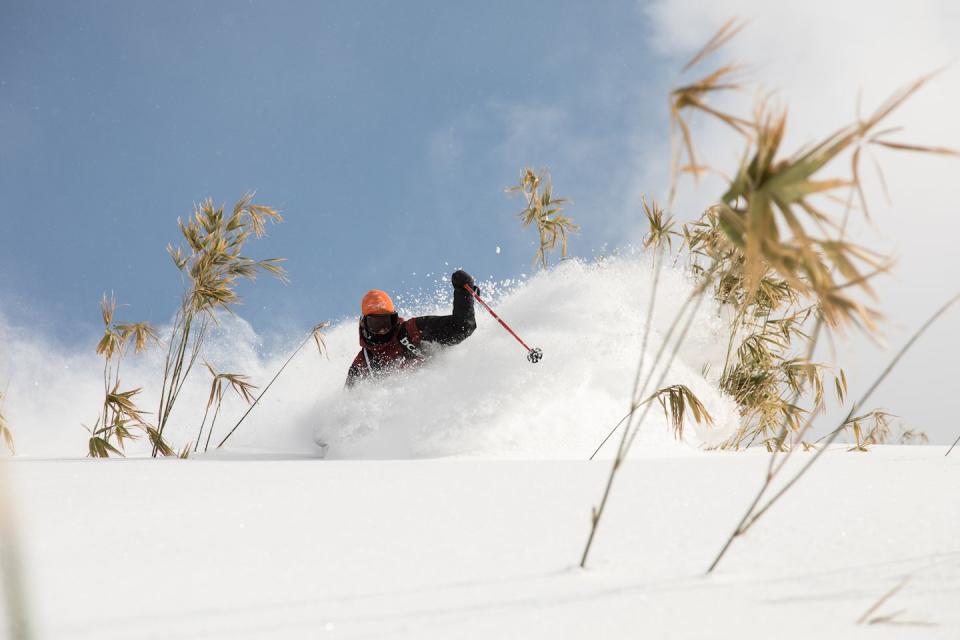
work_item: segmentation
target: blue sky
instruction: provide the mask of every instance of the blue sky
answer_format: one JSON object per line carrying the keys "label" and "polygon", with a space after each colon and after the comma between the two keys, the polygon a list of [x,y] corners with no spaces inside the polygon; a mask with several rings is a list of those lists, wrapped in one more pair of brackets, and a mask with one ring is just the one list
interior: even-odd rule
{"label": "blue sky", "polygon": [[261,332],[353,314],[361,294],[373,286],[395,292],[432,286],[434,275],[461,265],[480,277],[505,278],[531,271],[532,231],[521,232],[515,215],[521,202],[502,193],[526,165],[551,168],[558,193],[575,200],[569,212],[584,228],[571,244],[572,253],[586,256],[621,243],[622,225],[636,227],[639,219],[624,211],[622,186],[637,144],[666,139],[665,92],[675,67],[648,50],[648,23],[634,2],[360,2],[4,2],[0,7],[0,190],[4,194],[3,232],[0,236],[0,306],[9,321],[36,326],[54,340],[71,343],[95,340],[99,327],[97,301],[104,291],[115,291],[127,319],[164,323],[174,311],[181,284],[164,248],[179,239],[175,220],[205,196],[230,204],[247,190],[257,189],[257,201],[279,207],[287,220],[250,249],[253,256],[286,256],[292,282],[288,287],[264,280],[243,290],[246,302],[240,313]]}

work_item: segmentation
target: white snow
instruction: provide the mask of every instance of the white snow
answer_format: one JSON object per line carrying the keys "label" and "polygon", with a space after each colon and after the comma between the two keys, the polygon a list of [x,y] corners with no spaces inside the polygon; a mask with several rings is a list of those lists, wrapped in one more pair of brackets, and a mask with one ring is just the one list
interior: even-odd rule
{"label": "white snow", "polygon": [[[18,501],[32,616],[40,638],[485,638],[957,638],[960,634],[960,544],[957,540],[960,457],[943,458],[944,447],[879,447],[869,454],[830,452],[746,537],[736,542],[717,573],[706,578],[704,570],[743,511],[765,472],[766,454],[699,453],[631,460],[623,467],[586,571],[576,567],[587,535],[590,509],[599,497],[610,462],[455,460],[377,461],[259,460],[17,461],[10,465]],[[904,611],[896,620],[924,625],[856,625],[859,616],[907,575],[910,581],[873,615]]]}
{"label": "white snow", "polygon": [[[363,385],[344,395],[338,387],[344,366],[334,367],[334,378],[325,384],[315,414],[319,439],[330,444],[331,457],[429,457],[454,455],[585,459],[626,412],[642,342],[643,326],[650,293],[651,268],[644,262],[630,257],[589,264],[568,260],[550,273],[542,273],[500,297],[495,287],[480,287],[494,295],[496,312],[512,326],[529,346],[542,348],[545,355],[539,364],[528,363],[524,348],[478,305],[478,329],[466,342],[437,354],[435,361],[417,371],[385,380],[382,384]],[[690,428],[690,443],[719,442],[739,425],[735,404],[699,373],[706,362],[718,370],[725,342],[715,310],[705,307],[698,316],[695,334],[688,339],[667,381],[686,384],[702,399],[717,422],[715,429]],[[648,365],[691,287],[682,271],[669,270],[663,274],[652,334],[648,344]],[[648,416],[638,447],[677,447],[658,406]],[[342,330],[356,334],[352,322]],[[612,455],[615,444],[604,451]]]}
{"label": "white snow", "polygon": [[[647,260],[629,255],[587,263],[568,259],[553,269],[522,280],[480,283],[484,297],[530,346],[542,348],[545,357],[538,365],[527,362],[524,349],[482,308],[476,308],[478,330],[462,344],[444,351],[419,371],[345,394],[342,390],[347,368],[358,351],[357,317],[337,321],[325,334],[330,360],[319,358],[312,344],[304,348],[229,442],[231,448],[317,455],[314,435],[330,443],[331,457],[399,458],[445,456],[469,456],[585,459],[626,412],[639,356],[653,273]],[[88,434],[80,425],[92,425],[103,397],[102,362],[93,352],[94,337],[88,350],[67,350],[0,323],[0,380],[10,380],[4,412],[15,431],[20,454],[67,457],[85,455]],[[705,303],[665,383],[684,383],[698,395],[715,419],[715,429],[687,428],[688,445],[719,442],[739,424],[735,404],[720,393],[712,377],[700,375],[706,365],[715,376],[721,370],[726,338],[717,310]],[[204,357],[219,371],[247,374],[256,384],[266,384],[304,337],[298,330],[287,336],[260,336],[241,318],[224,316],[220,332],[209,341]],[[203,368],[195,370],[175,409],[166,436],[177,449],[194,439],[209,393],[209,376]],[[668,267],[662,273],[647,352],[648,365],[692,287],[686,272]],[[144,387],[139,404],[147,411],[155,411],[164,353],[158,348],[147,355],[125,357],[121,374],[122,388]],[[451,313],[449,274],[442,274],[424,291],[392,292],[403,316]],[[636,449],[687,447],[674,441],[658,406],[648,416]],[[216,427],[215,443],[234,424],[246,408],[229,393]],[[142,455],[148,447],[143,442],[130,445],[131,455]],[[135,310],[123,309],[121,319],[137,319]],[[260,344],[279,345],[264,353]],[[612,445],[600,455],[613,455]]]}
{"label": "white snow", "polygon": [[[747,535],[736,541],[715,575],[703,573],[747,506],[766,472],[767,454],[701,451],[737,427],[736,407],[717,390],[714,378],[726,344],[718,310],[705,304],[665,381],[693,388],[718,423],[714,429],[689,428],[684,442],[675,441],[659,408],[651,413],[614,489],[586,570],[577,566],[610,466],[611,445],[592,463],[585,459],[626,409],[639,355],[652,271],[644,260],[627,255],[586,264],[575,260],[516,283],[480,283],[485,296],[530,345],[544,349],[544,361],[532,366],[519,345],[480,308],[476,334],[415,372],[344,393],[344,374],[357,349],[356,318],[346,318],[326,332],[329,361],[307,351],[300,354],[224,450],[186,460],[85,460],[84,422],[91,422],[101,398],[98,360],[91,352],[65,354],[33,336],[5,327],[0,343],[10,351],[0,362],[15,362],[5,411],[24,455],[0,466],[15,496],[29,607],[37,638],[550,638],[960,638],[960,509],[960,456],[943,457],[944,447],[876,447],[868,454],[831,451]],[[267,339],[281,347],[264,354],[257,347],[263,340],[243,320],[226,318],[206,357],[221,370],[246,373],[263,385],[304,336]],[[683,272],[667,268],[661,279],[647,359],[655,352],[692,286]],[[192,438],[208,392],[205,376],[199,374],[185,393],[168,435],[177,446]],[[434,292],[397,294],[405,314],[449,312],[449,286],[442,275]],[[125,363],[124,387],[156,382],[160,354]],[[858,618],[906,577],[909,581],[870,617],[895,615],[893,624],[857,625]],[[223,434],[244,408],[227,404],[217,432]],[[329,442],[329,460],[318,459],[314,436]],[[134,442],[130,453],[143,456],[146,445]],[[803,464],[810,454],[798,453],[790,465]]]}

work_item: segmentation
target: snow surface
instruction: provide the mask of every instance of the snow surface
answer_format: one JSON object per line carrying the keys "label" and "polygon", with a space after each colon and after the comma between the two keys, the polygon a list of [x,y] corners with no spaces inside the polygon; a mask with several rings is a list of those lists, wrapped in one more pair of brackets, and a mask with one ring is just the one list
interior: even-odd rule
{"label": "snow surface", "polygon": [[[960,638],[959,457],[943,458],[943,447],[877,447],[869,454],[832,451],[745,537],[737,541],[715,575],[703,573],[746,507],[766,471],[766,453],[702,452],[738,426],[736,407],[715,386],[727,342],[720,310],[705,303],[664,383],[688,385],[717,421],[713,429],[689,427],[683,442],[674,439],[659,408],[651,413],[616,483],[586,571],[577,566],[614,446],[589,463],[587,456],[625,412],[640,352],[653,269],[643,259],[628,255],[585,263],[572,260],[520,282],[480,283],[485,295],[526,340],[546,353],[541,364],[529,364],[522,349],[480,309],[476,334],[416,371],[346,393],[341,389],[347,367],[357,351],[356,318],[343,319],[326,331],[329,361],[306,350],[297,357],[225,449],[184,460],[144,460],[145,443],[132,443],[130,460],[84,460],[86,431],[102,399],[101,362],[91,351],[64,352],[21,330],[0,326],[9,389],[6,410],[22,456],[0,466],[15,496],[31,618],[39,638],[684,638]],[[264,385],[304,336],[259,336],[240,318],[225,317],[205,356],[218,370],[246,373]],[[692,286],[684,271],[667,268],[660,283],[646,361],[650,362]],[[169,438],[178,447],[194,437],[210,382],[196,373],[173,417]],[[395,295],[405,315],[450,312],[450,289],[443,275],[432,290]],[[124,363],[123,387],[146,386],[142,407],[151,408],[162,355],[156,351]],[[906,576],[910,580],[872,615],[897,614],[893,624],[856,625],[865,611]],[[231,426],[245,407],[233,401],[225,406],[218,435]],[[314,437],[329,443],[329,459],[319,459]]]}
{"label": "snow surface", "polygon": [[[735,543],[716,575],[702,574],[759,484],[767,464],[763,452],[668,454],[626,462],[585,571],[576,567],[588,530],[590,508],[599,497],[610,461],[426,460],[391,461],[249,460],[18,460],[9,465],[18,506],[33,623],[41,639],[350,638],[955,638],[960,637],[960,509],[960,457],[943,458],[944,447],[878,447],[866,454],[831,452],[744,538]],[[902,611],[897,620],[911,625],[855,624],[871,605],[908,575],[910,581],[877,610],[876,617]]]}

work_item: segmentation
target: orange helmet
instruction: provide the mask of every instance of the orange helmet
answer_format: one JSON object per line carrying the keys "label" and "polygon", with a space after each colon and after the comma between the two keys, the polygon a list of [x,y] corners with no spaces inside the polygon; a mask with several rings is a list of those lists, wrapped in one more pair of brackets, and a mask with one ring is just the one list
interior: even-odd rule
{"label": "orange helmet", "polygon": [[395,313],[395,307],[390,297],[384,291],[378,290],[370,290],[364,296],[361,303],[361,314],[364,316],[372,314],[391,314]]}

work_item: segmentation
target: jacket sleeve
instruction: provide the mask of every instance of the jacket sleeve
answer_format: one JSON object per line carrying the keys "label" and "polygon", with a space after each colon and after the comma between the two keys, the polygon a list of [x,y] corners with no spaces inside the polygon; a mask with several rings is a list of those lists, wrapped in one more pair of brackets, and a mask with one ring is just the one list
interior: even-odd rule
{"label": "jacket sleeve", "polygon": [[366,372],[366,366],[362,349],[355,358],[348,370],[348,374],[345,383],[345,388],[351,388],[362,378],[363,378]]}
{"label": "jacket sleeve", "polygon": [[422,316],[415,319],[417,328],[421,335],[421,340],[447,345],[454,345],[461,342],[472,334],[476,327],[473,298],[464,288],[454,290],[453,313],[448,316]]}

